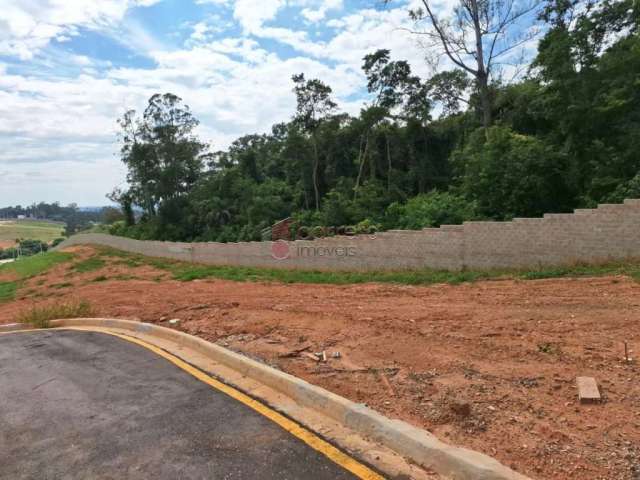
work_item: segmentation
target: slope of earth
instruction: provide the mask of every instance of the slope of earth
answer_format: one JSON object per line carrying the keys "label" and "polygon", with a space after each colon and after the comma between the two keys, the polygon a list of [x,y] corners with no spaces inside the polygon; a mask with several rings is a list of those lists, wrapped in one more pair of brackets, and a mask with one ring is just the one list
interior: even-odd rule
{"label": "slope of earth", "polygon": [[[625,341],[640,354],[640,284],[624,275],[569,279],[480,281],[458,285],[408,286],[381,284],[366,284],[349,286],[242,282],[209,279],[187,282],[175,281],[167,270],[98,254],[91,247],[74,247],[75,263],[59,264],[47,272],[27,280],[18,291],[15,300],[0,306],[0,324],[11,322],[18,313],[33,306],[80,298],[90,301],[99,316],[133,319],[170,326],[169,320],[178,319],[180,329],[244,353],[384,413],[428,429],[447,442],[481,451],[536,479],[640,479],[640,403],[639,364],[623,360]],[[601,404],[581,405],[577,400],[575,376],[594,376],[598,381],[604,400]],[[327,362],[317,362],[310,354],[326,351]]]}

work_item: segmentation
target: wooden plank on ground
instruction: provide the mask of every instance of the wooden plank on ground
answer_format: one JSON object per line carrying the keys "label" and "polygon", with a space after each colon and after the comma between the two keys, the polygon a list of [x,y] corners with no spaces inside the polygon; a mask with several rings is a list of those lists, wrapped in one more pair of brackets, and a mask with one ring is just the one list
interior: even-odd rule
{"label": "wooden plank on ground", "polygon": [[581,403],[592,403],[601,402],[601,397],[596,380],[592,377],[577,377],[576,380],[578,391],[578,396]]}

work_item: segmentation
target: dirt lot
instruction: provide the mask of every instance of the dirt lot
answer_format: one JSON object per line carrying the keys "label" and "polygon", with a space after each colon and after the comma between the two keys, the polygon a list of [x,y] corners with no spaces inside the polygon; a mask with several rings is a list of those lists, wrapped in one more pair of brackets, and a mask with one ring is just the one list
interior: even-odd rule
{"label": "dirt lot", "polygon": [[16,246],[15,241],[1,240],[0,241],[0,249],[5,249],[10,248]]}
{"label": "dirt lot", "polygon": [[[166,272],[146,266],[132,268],[112,261],[103,268],[85,274],[71,273],[68,264],[59,265],[46,274],[29,280],[14,301],[0,307],[0,323],[10,322],[17,312],[37,303],[55,302],[65,298],[89,299],[100,315],[166,324],[171,319],[180,319],[181,329],[253,356],[351,399],[365,403],[387,415],[427,428],[445,441],[484,452],[536,479],[640,479],[640,405],[639,364],[623,361],[625,339],[640,356],[640,285],[627,277],[609,277],[523,281],[507,280],[424,287],[371,284],[348,286],[241,283],[217,280],[176,281]],[[596,377],[605,401],[600,405],[582,405],[577,401],[575,377],[583,375]],[[309,353],[327,351],[327,363],[316,362],[298,351]],[[79,257],[91,256],[92,248],[75,248]]]}

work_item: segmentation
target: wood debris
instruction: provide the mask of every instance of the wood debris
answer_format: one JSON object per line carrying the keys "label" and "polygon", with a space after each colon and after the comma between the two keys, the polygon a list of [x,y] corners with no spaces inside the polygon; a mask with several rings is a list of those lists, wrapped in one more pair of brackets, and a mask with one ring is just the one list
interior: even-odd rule
{"label": "wood debris", "polygon": [[576,382],[578,390],[578,397],[581,403],[596,403],[601,401],[601,397],[596,380],[592,377],[577,377]]}

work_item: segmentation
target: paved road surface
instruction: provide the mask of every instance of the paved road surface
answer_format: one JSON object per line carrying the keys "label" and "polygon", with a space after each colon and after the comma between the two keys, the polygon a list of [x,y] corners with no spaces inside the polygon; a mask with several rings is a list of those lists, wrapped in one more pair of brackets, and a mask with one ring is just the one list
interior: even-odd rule
{"label": "paved road surface", "polygon": [[147,349],[105,334],[75,331],[40,331],[0,335],[0,479],[126,479],[292,479],[351,479],[355,477],[263,416],[200,381]]}

